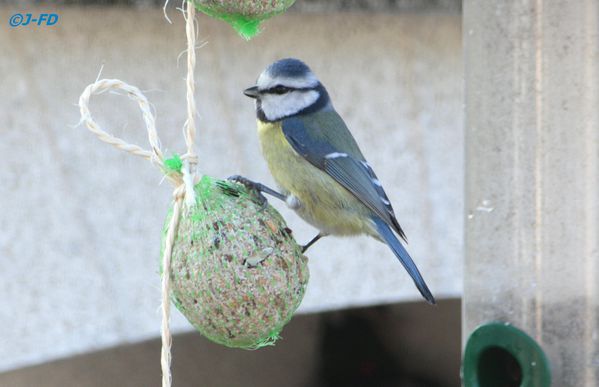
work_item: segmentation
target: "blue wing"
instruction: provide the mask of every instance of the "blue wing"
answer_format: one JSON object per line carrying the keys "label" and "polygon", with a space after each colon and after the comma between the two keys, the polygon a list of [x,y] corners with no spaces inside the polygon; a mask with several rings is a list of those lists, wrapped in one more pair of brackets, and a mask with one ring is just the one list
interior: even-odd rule
{"label": "blue wing", "polygon": [[393,229],[406,241],[405,235],[396,218],[389,200],[372,168],[368,165],[351,134],[340,116],[332,110],[312,114],[308,116],[287,118],[282,121],[282,130],[287,140],[294,150],[314,166],[325,172],[353,194],[357,198]]}

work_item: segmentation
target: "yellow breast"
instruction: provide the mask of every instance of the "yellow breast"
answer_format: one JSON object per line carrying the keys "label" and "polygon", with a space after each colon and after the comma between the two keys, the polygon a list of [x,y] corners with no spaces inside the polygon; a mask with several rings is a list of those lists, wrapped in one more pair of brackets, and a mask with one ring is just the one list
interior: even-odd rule
{"label": "yellow breast", "polygon": [[368,218],[370,211],[347,190],[326,173],[315,167],[301,156],[295,152],[283,134],[280,122],[270,123],[258,120],[258,133],[262,152],[273,177],[281,190],[287,195],[292,195],[299,200],[301,206],[295,210],[300,216],[323,232],[335,235],[348,235],[364,233],[370,234],[372,228]]}
{"label": "yellow breast", "polygon": [[263,155],[273,176],[279,187],[289,193],[296,194],[301,188],[294,175],[298,174],[303,175],[308,172],[315,173],[309,169],[317,170],[300,156],[296,153],[286,139],[282,131],[281,122],[270,123],[258,120],[258,134]]}

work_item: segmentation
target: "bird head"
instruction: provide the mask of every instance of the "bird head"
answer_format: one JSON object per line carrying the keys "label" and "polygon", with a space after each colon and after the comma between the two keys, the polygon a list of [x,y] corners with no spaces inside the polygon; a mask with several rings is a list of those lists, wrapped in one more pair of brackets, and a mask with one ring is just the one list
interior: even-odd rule
{"label": "bird head", "polygon": [[324,109],[331,108],[329,97],[327,91],[307,65],[297,59],[290,58],[277,61],[268,66],[259,76],[256,85],[244,90],[245,95],[255,99],[258,118],[269,122],[278,121],[291,116],[319,111]]}

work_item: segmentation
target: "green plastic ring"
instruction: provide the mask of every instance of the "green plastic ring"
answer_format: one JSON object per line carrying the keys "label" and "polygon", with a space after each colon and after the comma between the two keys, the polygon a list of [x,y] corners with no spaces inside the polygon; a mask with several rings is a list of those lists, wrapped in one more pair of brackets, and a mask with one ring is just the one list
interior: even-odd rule
{"label": "green plastic ring", "polygon": [[551,387],[551,382],[550,364],[542,349],[535,340],[522,331],[508,323],[500,322],[492,322],[480,326],[473,331],[468,339],[464,353],[462,372],[464,387]]}

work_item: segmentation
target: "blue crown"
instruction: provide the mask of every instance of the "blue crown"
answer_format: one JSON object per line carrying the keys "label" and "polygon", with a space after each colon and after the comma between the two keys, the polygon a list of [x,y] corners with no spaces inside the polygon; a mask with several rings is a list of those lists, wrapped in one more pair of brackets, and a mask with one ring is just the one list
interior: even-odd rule
{"label": "blue crown", "polygon": [[267,72],[273,78],[278,77],[301,78],[312,72],[306,64],[299,60],[294,58],[286,58],[277,61],[273,63],[268,67]]}

